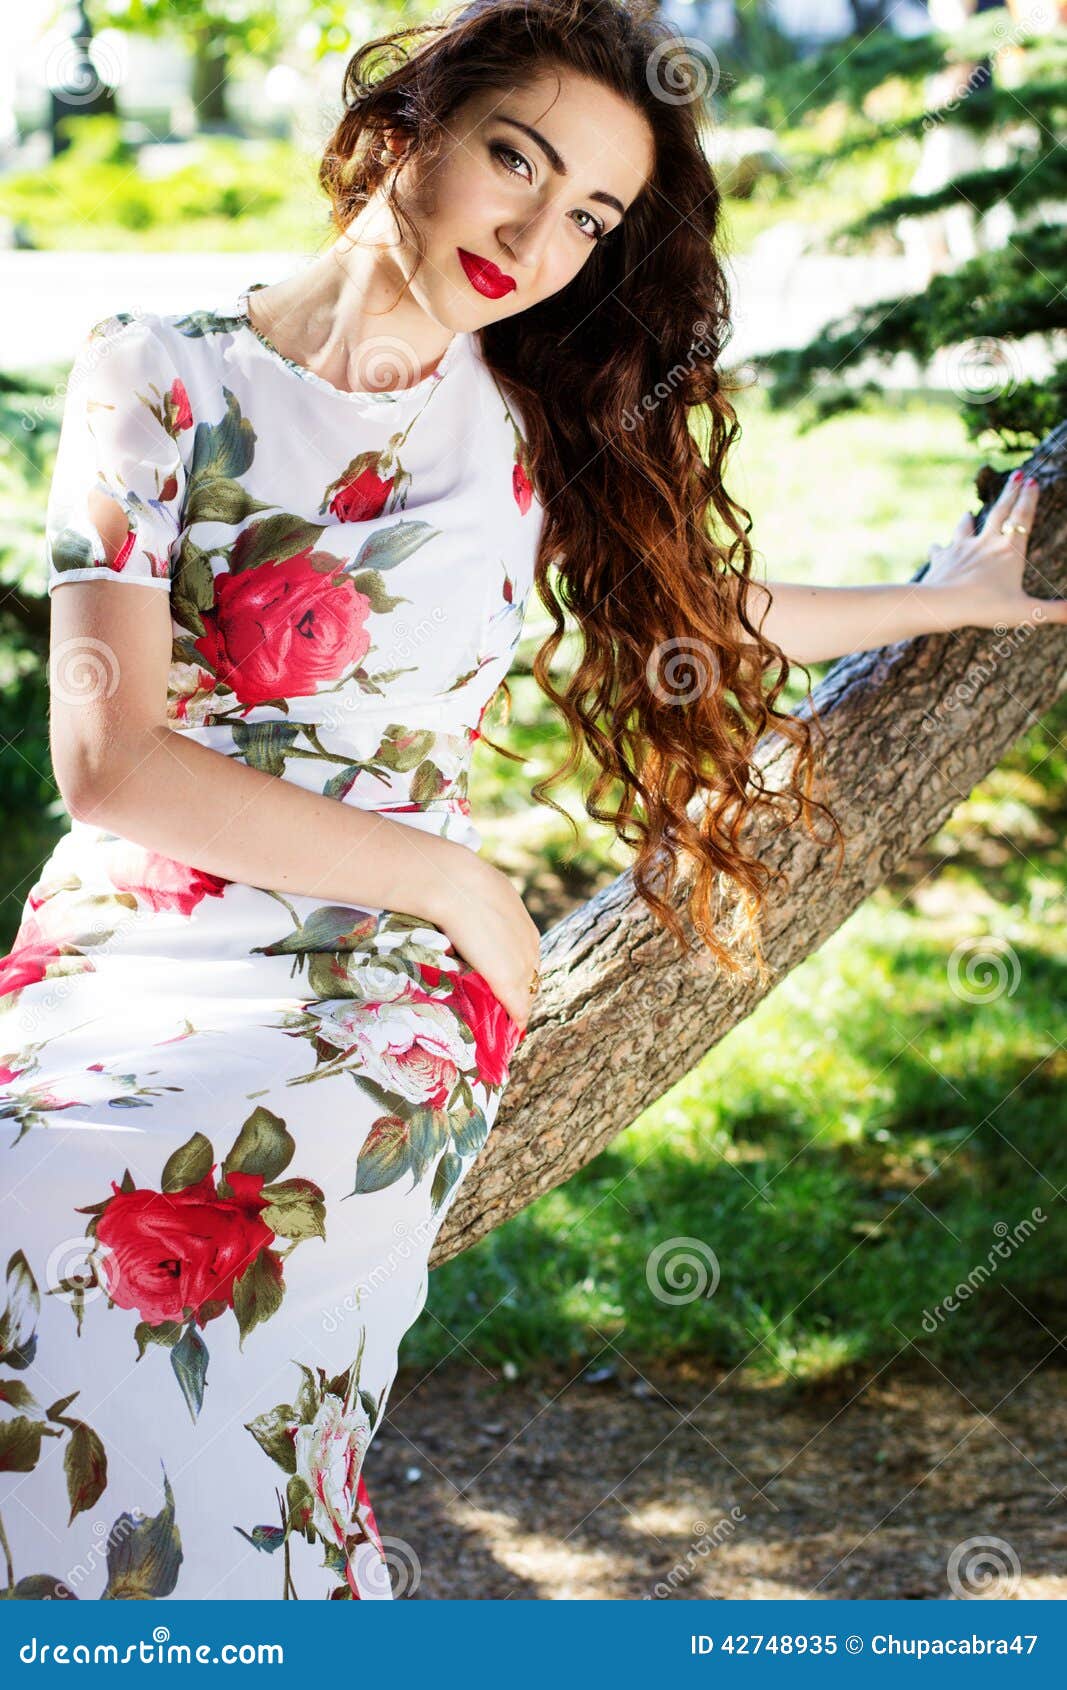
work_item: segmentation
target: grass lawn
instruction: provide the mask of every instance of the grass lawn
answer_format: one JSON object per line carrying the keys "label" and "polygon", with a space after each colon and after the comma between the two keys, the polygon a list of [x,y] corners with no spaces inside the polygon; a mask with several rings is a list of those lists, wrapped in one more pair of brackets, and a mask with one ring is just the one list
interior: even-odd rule
{"label": "grass lawn", "polygon": [[[691,1353],[754,1380],[808,1382],[887,1362],[911,1344],[933,1361],[976,1362],[1002,1352],[1037,1362],[1063,1333],[1067,1095],[1065,858],[1067,701],[1060,701],[929,842],[918,870],[872,897],[699,1065],[577,1176],[432,1276],[427,1318],[405,1340],[404,1359],[423,1367],[456,1352],[456,1339],[487,1365],[534,1369],[540,1356],[580,1363],[608,1338],[636,1362]],[[970,476],[982,458],[964,438],[951,406],[923,398],[890,399],[872,416],[838,420],[801,438],[753,392],[741,404],[745,429],[727,485],[755,513],[754,537],[767,577],[837,583],[905,579],[974,501]],[[524,866],[514,810],[527,802],[511,766],[481,751],[473,787],[475,813],[505,818],[485,827],[487,850],[518,872]],[[714,1254],[720,1275],[715,1294],[669,1305],[654,1296],[645,1277],[649,1253],[669,1239],[695,1239]],[[564,873],[585,875],[585,892],[622,868],[628,856],[587,823],[578,851],[551,812],[535,838]],[[517,680],[511,726],[495,736],[525,753],[538,776],[556,763],[562,740],[539,710],[533,681]],[[975,944],[963,993],[955,948]],[[941,1305],[966,1280],[954,1311]]]}

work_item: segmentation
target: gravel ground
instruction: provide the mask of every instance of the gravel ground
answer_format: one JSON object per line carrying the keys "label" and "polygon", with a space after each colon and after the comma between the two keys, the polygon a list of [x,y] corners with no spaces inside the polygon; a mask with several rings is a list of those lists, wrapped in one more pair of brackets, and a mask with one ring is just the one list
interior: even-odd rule
{"label": "gravel ground", "polygon": [[1067,1453],[1067,1401],[1063,1371],[993,1371],[955,1385],[926,1364],[893,1369],[824,1393],[738,1388],[735,1382],[684,1365],[639,1375],[620,1356],[584,1375],[507,1382],[478,1366],[444,1365],[422,1378],[401,1369],[365,1472],[393,1565],[394,1595],[411,1599],[972,1598],[1067,1598],[1064,1458]]}

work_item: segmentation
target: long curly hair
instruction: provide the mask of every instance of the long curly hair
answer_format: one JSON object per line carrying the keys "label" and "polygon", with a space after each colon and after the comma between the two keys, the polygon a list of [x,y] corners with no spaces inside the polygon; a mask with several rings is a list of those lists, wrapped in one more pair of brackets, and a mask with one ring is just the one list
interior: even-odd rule
{"label": "long curly hair", "polygon": [[[644,0],[475,0],[427,23],[406,25],[360,46],[345,68],[342,115],[326,145],[318,172],[338,235],[380,190],[419,254],[425,249],[389,178],[388,130],[404,134],[414,170],[436,158],[450,114],[482,90],[514,88],[560,66],[598,80],[647,118],[654,144],[653,173],[619,225],[597,243],[574,279],[550,298],[479,331],[483,359],[523,417],[530,477],[545,511],[534,582],[554,625],[532,662],[534,678],[569,726],[570,749],[559,767],[532,787],[533,797],[575,822],[547,793],[591,757],[596,770],[584,800],[587,813],[635,849],[634,888],[682,951],[690,951],[674,888],[688,891],[688,916],[714,963],[735,974],[752,962],[767,980],[758,925],[772,869],[742,848],[740,832],[757,808],[785,808],[785,827],[823,812],[842,850],[844,836],[831,811],[812,795],[822,750],[808,676],[809,721],[775,708],[791,672],[787,656],[749,620],[752,516],[723,487],[724,459],[741,431],[719,360],[731,332],[728,290],[719,258],[721,195],[700,140],[704,64]],[[755,745],[771,727],[796,748],[784,789],[768,789],[754,761]],[[558,688],[549,667],[568,630],[568,612],[581,644],[579,660]]]}

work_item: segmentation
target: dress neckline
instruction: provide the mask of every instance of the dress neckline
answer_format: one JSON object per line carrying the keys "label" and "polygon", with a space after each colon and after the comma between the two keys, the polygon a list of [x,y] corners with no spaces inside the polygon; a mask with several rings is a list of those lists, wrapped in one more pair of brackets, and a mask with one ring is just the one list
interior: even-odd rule
{"label": "dress neckline", "polygon": [[346,402],[366,407],[376,407],[424,397],[441,381],[458,360],[461,352],[471,339],[469,333],[457,332],[449,343],[435,369],[417,383],[403,389],[375,391],[367,390],[343,390],[316,372],[287,356],[251,321],[247,307],[248,295],[270,284],[255,281],[236,296],[236,315],[243,327],[277,360],[298,377]]}

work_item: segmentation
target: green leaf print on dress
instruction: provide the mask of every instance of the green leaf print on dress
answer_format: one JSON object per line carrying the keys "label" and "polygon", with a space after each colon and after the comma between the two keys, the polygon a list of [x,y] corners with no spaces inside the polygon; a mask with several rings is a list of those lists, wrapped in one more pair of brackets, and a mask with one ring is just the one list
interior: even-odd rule
{"label": "green leaf print on dress", "polygon": [[[108,1461],[102,1440],[87,1423],[66,1413],[78,1394],[77,1390],[42,1410],[26,1384],[5,1374],[25,1370],[36,1360],[40,1291],[23,1250],[16,1250],[7,1263],[5,1303],[0,1318],[0,1402],[20,1412],[0,1421],[0,1473],[33,1473],[38,1466],[43,1439],[67,1437],[63,1464],[70,1509],[68,1527],[79,1513],[94,1508],[108,1484]],[[112,1526],[105,1539],[109,1578],[104,1599],[166,1597],[175,1587],[182,1558],[181,1539],[175,1522],[173,1494],[164,1468],[165,1506],[153,1518],[122,1513]],[[75,1600],[73,1572],[63,1579],[48,1573],[35,1573],[16,1578],[11,1547],[1,1518],[0,1541],[6,1564],[7,1582],[0,1599]],[[67,1282],[61,1282],[56,1294],[70,1295]]]}

